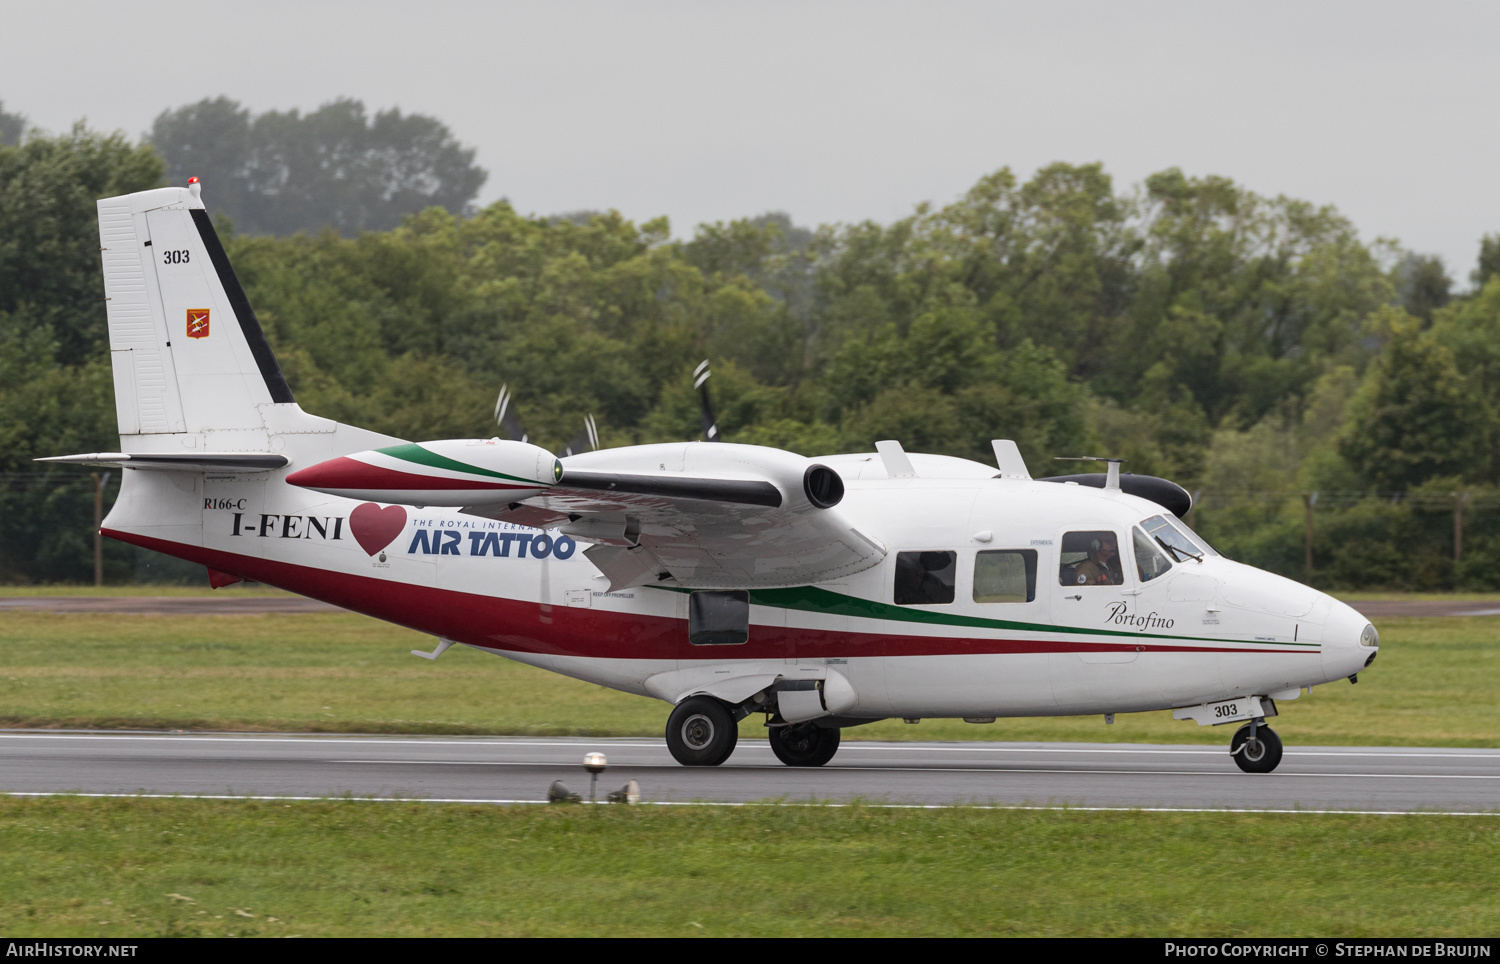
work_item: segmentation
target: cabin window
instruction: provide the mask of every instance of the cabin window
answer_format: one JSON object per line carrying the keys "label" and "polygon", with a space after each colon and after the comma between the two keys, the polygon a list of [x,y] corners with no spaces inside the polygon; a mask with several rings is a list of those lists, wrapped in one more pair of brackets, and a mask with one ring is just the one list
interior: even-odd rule
{"label": "cabin window", "polygon": [[920,605],[953,603],[955,595],[956,552],[949,551],[898,552],[893,599],[897,605]]}
{"label": "cabin window", "polygon": [[689,598],[689,642],[694,645],[735,645],[747,642],[749,623],[749,595],[746,590],[732,591],[694,591]]}
{"label": "cabin window", "polygon": [[973,584],[973,601],[981,603],[1000,603],[1029,602],[1034,600],[1036,591],[1037,552],[1033,550],[987,550],[976,553]]}
{"label": "cabin window", "polygon": [[1172,564],[1158,548],[1156,543],[1142,531],[1139,526],[1132,529],[1135,556],[1139,577],[1142,582],[1148,582],[1164,574],[1170,569]]}
{"label": "cabin window", "polygon": [[1060,552],[1060,584],[1066,586],[1119,585],[1123,583],[1123,572],[1120,561],[1117,534],[1111,531],[1079,531],[1066,533],[1063,537]]}

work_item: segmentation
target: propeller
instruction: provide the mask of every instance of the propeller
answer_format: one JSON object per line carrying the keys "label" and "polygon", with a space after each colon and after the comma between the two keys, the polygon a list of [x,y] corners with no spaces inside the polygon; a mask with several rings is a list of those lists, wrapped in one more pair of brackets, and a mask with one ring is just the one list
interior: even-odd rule
{"label": "propeller", "polygon": [[[508,383],[502,385],[495,407],[494,414],[496,422],[509,439],[528,443],[529,439],[517,413],[511,407],[513,396],[508,387]],[[563,451],[556,453],[560,458],[600,449],[599,438],[594,416],[588,413],[585,417],[583,431],[574,437],[565,447]]]}
{"label": "propeller", "polygon": [[600,446],[595,420],[592,414],[587,414],[584,420],[584,430],[570,441],[561,454],[561,458],[585,452],[597,450]]}
{"label": "propeller", "polygon": [[700,392],[700,406],[704,437],[706,442],[720,442],[719,431],[713,410],[709,391],[707,383],[711,375],[710,364],[709,360],[705,359],[694,370],[694,388]]}
{"label": "propeller", "polygon": [[512,397],[507,384],[502,384],[495,407],[494,416],[497,424],[511,440],[523,442],[530,441],[524,429],[518,416],[510,407]]}

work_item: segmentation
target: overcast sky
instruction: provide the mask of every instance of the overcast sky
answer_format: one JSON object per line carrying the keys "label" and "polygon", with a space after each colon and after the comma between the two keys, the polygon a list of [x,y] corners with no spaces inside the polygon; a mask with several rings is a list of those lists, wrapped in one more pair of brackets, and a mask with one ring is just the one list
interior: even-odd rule
{"label": "overcast sky", "polygon": [[44,129],[61,130],[77,120],[139,136],[161,110],[223,93],[255,109],[311,109],[341,94],[442,118],[491,173],[480,202],[506,196],[524,213],[614,208],[637,220],[666,213],[680,236],[697,224],[784,209],[802,224],[900,218],[919,201],[948,202],[987,172],[1008,165],[1024,177],[1049,161],[1102,162],[1122,187],[1166,167],[1231,177],[1259,193],[1288,195],[1337,206],[1369,237],[1392,236],[1414,250],[1440,254],[1464,287],[1482,234],[1500,231],[1500,3],[1018,3],[620,2],[601,3],[161,2],[51,4],[0,0],[0,100]]}

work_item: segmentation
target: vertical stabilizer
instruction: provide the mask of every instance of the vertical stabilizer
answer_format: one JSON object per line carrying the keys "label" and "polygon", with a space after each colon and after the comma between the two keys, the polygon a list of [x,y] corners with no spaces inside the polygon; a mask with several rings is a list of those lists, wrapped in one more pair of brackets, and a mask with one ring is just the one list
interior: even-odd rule
{"label": "vertical stabilizer", "polygon": [[119,430],[122,438],[182,433],[204,435],[266,430],[266,405],[290,405],[294,399],[223,249],[194,184],[188,188],[166,188],[98,201],[100,235]]}

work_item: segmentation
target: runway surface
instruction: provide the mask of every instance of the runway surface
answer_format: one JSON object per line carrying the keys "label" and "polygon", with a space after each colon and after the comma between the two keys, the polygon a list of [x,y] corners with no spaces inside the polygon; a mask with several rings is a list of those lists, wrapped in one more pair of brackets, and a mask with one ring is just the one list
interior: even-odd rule
{"label": "runway surface", "polygon": [[[330,613],[347,611],[334,605],[298,596],[235,596],[232,590],[222,596],[204,597],[140,596],[82,596],[0,597],[0,612],[8,610],[70,614],[99,613],[141,615],[255,615],[271,613]],[[1500,607],[1493,602],[1474,601],[1388,599],[1356,601],[1350,604],[1369,618],[1412,616],[1500,616]]]}
{"label": "runway surface", "polygon": [[581,765],[584,752],[606,752],[611,767],[600,779],[599,796],[635,778],[646,802],[853,801],[920,805],[977,804],[1184,809],[1398,811],[1478,811],[1500,809],[1500,750],[1426,748],[1288,747],[1281,768],[1269,775],[1244,775],[1221,747],[1129,744],[903,743],[846,741],[830,766],[797,770],[777,763],[764,741],[742,740],[728,764],[718,768],[684,768],[672,761],[662,741],[636,738],[477,738],[44,732],[0,732],[0,791],[11,793],[86,793],[320,797],[341,795],[519,803],[542,801],[554,779],[587,796],[589,780]]}

